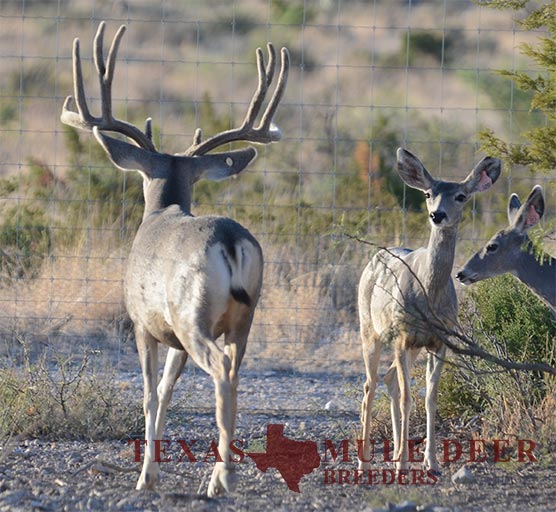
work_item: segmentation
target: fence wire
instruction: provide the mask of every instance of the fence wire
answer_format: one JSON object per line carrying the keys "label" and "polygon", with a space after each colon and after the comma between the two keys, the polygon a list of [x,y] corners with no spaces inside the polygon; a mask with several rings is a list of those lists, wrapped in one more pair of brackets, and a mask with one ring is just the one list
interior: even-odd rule
{"label": "fence wire", "polygon": [[[252,331],[245,365],[254,367],[318,369],[361,369],[356,304],[356,285],[370,251],[343,235],[349,233],[382,245],[420,246],[427,242],[428,228],[420,195],[403,187],[395,172],[395,149],[404,145],[419,157],[435,177],[462,179],[480,158],[477,131],[488,127],[507,140],[517,140],[523,130],[543,120],[529,110],[528,97],[495,72],[499,69],[536,70],[519,51],[519,44],[539,35],[522,31],[509,13],[482,8],[468,1],[317,1],[239,0],[99,2],[29,1],[0,2],[0,121],[0,326],[5,355],[13,357],[22,346],[47,346],[63,354],[86,349],[113,354],[112,363],[125,365],[125,354],[133,351],[133,336],[122,300],[123,272],[129,247],[142,213],[140,177],[116,171],[90,136],[65,129],[59,119],[63,101],[72,91],[71,45],[74,37],[80,37],[87,94],[92,111],[99,112],[99,94],[92,57],[92,41],[99,22],[107,20],[107,41],[122,23],[127,26],[117,62],[113,98],[116,115],[141,126],[152,115],[157,145],[162,151],[179,152],[189,146],[197,126],[209,135],[240,123],[256,85],[255,48],[269,42],[289,48],[292,65],[286,93],[275,119],[284,134],[281,143],[259,148],[259,157],[238,180],[218,184],[198,183],[194,195],[194,214],[227,214],[244,225],[259,239],[265,254],[264,288]],[[544,184],[550,208],[553,203],[552,177],[532,177],[525,169],[506,169],[496,189],[471,205],[461,226],[458,263],[505,222],[505,206],[510,191],[526,194],[534,182]]]}

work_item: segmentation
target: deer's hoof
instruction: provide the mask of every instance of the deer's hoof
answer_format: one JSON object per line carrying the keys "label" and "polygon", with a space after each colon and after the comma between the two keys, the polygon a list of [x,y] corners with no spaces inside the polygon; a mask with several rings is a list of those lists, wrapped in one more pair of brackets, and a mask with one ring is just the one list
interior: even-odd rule
{"label": "deer's hoof", "polygon": [[226,493],[230,493],[235,490],[237,483],[237,476],[234,468],[227,467],[223,462],[216,463],[207,492],[208,497],[212,498],[220,496]]}
{"label": "deer's hoof", "polygon": [[140,476],[136,486],[136,490],[153,490],[158,480],[158,471],[152,468],[149,470],[143,470]]}

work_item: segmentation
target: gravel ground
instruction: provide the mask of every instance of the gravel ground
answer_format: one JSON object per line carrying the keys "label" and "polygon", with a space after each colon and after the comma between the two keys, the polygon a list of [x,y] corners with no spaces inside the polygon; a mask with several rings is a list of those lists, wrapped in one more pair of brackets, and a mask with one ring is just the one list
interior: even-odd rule
{"label": "gravel ground", "polygon": [[[477,463],[467,465],[476,481],[468,484],[453,484],[450,477],[463,466],[461,461],[446,465],[436,485],[380,485],[326,484],[326,470],[355,469],[355,462],[329,461],[301,480],[301,494],[290,491],[277,470],[271,469],[263,474],[248,456],[237,466],[238,488],[232,495],[213,500],[205,497],[213,459],[203,462],[216,430],[212,406],[212,383],[202,372],[189,367],[177,387],[169,415],[167,433],[169,439],[197,440],[192,450],[198,461],[169,462],[161,465],[161,480],[155,492],[134,490],[140,465],[134,462],[133,447],[125,441],[97,442],[50,442],[38,440],[23,441],[4,454],[0,463],[0,511],[117,510],[127,511],[218,510],[226,511],[253,510],[335,510],[452,511],[556,511],[555,456],[539,454],[537,463]],[[363,378],[330,373],[262,372],[249,371],[242,374],[237,435],[246,451],[264,451],[267,425],[271,423],[285,424],[285,435],[291,439],[316,441],[323,457],[325,439],[332,439],[336,447],[341,439],[351,439],[358,426],[359,388]],[[121,377],[130,383],[130,399],[140,400],[141,384],[137,372]],[[389,468],[388,463],[379,462],[376,469]]]}

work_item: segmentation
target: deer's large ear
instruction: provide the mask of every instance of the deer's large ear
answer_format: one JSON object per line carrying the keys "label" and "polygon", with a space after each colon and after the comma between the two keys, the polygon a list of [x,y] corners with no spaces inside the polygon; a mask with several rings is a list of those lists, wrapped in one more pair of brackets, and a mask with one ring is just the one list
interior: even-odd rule
{"label": "deer's large ear", "polygon": [[509,225],[511,226],[517,218],[518,212],[521,206],[521,202],[518,195],[516,193],[512,193],[508,201],[507,213]]}
{"label": "deer's large ear", "polygon": [[157,173],[164,172],[171,163],[172,156],[169,155],[147,151],[137,146],[121,140],[110,137],[104,134],[94,126],[93,131],[96,138],[107,154],[114,165],[124,171],[130,171],[135,170],[143,173],[150,178],[156,177]]}
{"label": "deer's large ear", "polygon": [[416,189],[424,191],[431,189],[434,182],[434,180],[417,157],[408,151],[402,148],[398,148],[397,153],[397,166],[398,172],[403,181],[409,186]]}
{"label": "deer's large ear", "polygon": [[542,188],[537,184],[532,190],[524,204],[520,207],[513,220],[510,226],[523,232],[538,224],[543,215],[545,206]]}
{"label": "deer's large ear", "polygon": [[191,160],[194,166],[193,180],[206,179],[216,181],[222,180],[238,174],[246,168],[256,157],[257,153],[254,148],[250,147],[245,149],[204,155],[193,157],[182,157]]}
{"label": "deer's large ear", "polygon": [[463,182],[467,189],[468,193],[472,193],[481,192],[489,189],[497,180],[501,172],[501,162],[498,158],[486,157],[479,162]]}

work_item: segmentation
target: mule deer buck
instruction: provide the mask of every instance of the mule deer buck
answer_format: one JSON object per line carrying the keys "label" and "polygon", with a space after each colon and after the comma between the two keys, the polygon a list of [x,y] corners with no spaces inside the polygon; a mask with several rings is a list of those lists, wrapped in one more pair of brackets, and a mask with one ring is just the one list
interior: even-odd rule
{"label": "mule deer buck", "polygon": [[[218,134],[203,141],[200,128],[195,131],[193,143],[184,153],[173,155],[158,152],[152,138],[151,119],[147,120],[145,131],[112,116],[111,91],[118,48],[126,27],[120,27],[113,40],[106,62],[103,55],[104,21],[99,27],[94,40],[94,58],[100,81],[102,115],[98,118],[90,114],[85,98],[78,38],[74,40],[73,53],[74,88],[77,112],[71,111],[72,96],[66,99],[61,117],[62,122],[77,128],[91,130],[115,166],[122,170],[136,170],[142,175],[145,206],[144,214],[129,255],[124,282],[125,304],[133,322],[144,382],[145,458],[136,489],[153,488],[159,477],[154,440],[162,440],[167,409],[174,387],[188,356],[214,379],[216,400],[216,418],[219,431],[218,451],[221,458],[215,465],[208,488],[208,496],[215,496],[233,489],[236,478],[229,454],[236,418],[238,375],[262,282],[263,256],[257,240],[243,227],[229,218],[213,216],[194,217],[191,213],[192,185],[200,179],[219,180],[239,174],[256,156],[256,149],[250,148],[213,154],[205,153],[233,141],[247,141],[264,144],[278,141],[282,133],[271,123],[285,89],[289,67],[289,55],[284,47],[281,52],[281,69],[274,92],[260,118],[259,124],[255,124],[274,76],[276,56],[273,46],[268,44],[269,59],[265,68],[263,50],[257,49],[258,86],[241,126]],[[158,343],[169,346],[162,379],[158,385]],[[133,144],[104,135],[105,131],[117,132],[128,138]],[[223,348],[215,341],[224,334]]]}
{"label": "mule deer buck", "polygon": [[421,349],[425,348],[428,353],[426,373],[426,404],[427,433],[424,457],[424,465],[427,470],[438,472],[439,468],[436,453],[434,421],[437,407],[437,390],[446,347],[429,323],[434,317],[448,326],[455,326],[457,321],[458,304],[451,276],[458,228],[464,206],[475,193],[489,189],[499,176],[501,168],[499,160],[487,157],[480,161],[467,177],[461,182],[440,181],[432,177],[418,158],[400,147],[397,152],[397,165],[400,176],[407,185],[424,192],[431,230],[428,246],[414,250],[403,248],[383,249],[376,253],[364,270],[359,283],[358,302],[361,335],[366,372],[361,414],[362,422],[362,448],[360,468],[367,468],[370,455],[371,410],[375,392],[382,345],[393,342],[394,360],[386,374],[385,379],[390,398],[394,441],[394,453],[398,471],[408,468],[408,442],[409,418],[412,402],[410,391],[410,371]]}
{"label": "mule deer buck", "polygon": [[556,307],[556,260],[548,255],[543,253],[540,258],[534,255],[531,250],[531,242],[527,234],[528,230],[538,224],[544,213],[544,200],[541,187],[537,185],[533,188],[523,206],[517,194],[512,194],[509,199],[507,212],[509,224],[507,228],[499,231],[488,241],[486,245],[467,261],[460,271],[456,274],[456,278],[465,285],[509,272],[519,279],[543,300],[552,307]]}

